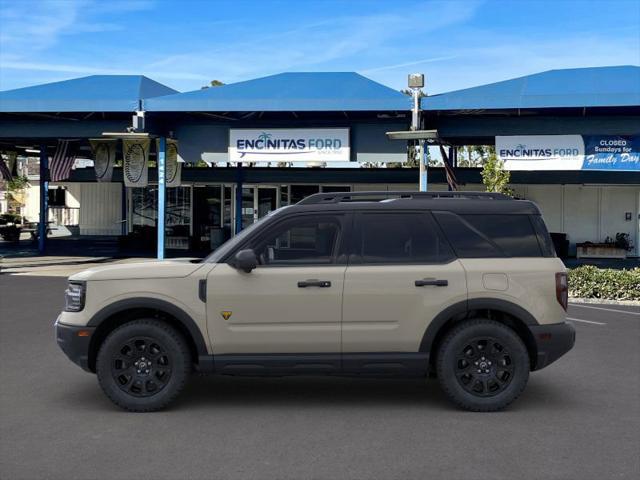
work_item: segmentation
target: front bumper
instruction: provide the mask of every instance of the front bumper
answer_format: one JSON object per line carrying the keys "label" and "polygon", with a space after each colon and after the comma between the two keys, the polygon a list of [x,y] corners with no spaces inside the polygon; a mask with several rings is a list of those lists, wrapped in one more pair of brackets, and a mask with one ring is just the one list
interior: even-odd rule
{"label": "front bumper", "polygon": [[535,341],[537,354],[536,363],[531,370],[538,370],[547,366],[572,349],[575,343],[575,329],[570,323],[565,322],[561,323],[547,325],[529,326],[531,332]]}
{"label": "front bumper", "polygon": [[75,363],[87,372],[91,372],[89,365],[89,352],[91,339],[96,327],[76,326],[68,325],[59,323],[59,317],[55,324],[55,334],[58,345],[71,361]]}

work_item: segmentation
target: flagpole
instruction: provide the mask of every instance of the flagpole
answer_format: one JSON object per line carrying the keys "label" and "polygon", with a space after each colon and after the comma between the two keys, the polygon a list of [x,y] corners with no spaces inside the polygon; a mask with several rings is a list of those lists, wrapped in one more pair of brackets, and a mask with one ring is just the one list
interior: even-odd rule
{"label": "flagpole", "polygon": [[[410,129],[413,131],[419,130],[420,126],[420,120],[419,116],[420,106],[420,98],[421,88],[424,87],[424,74],[410,74],[408,77],[408,85],[411,91],[413,103],[412,110],[412,120]],[[420,139],[415,147],[415,151],[419,166],[419,191],[427,191],[427,173],[425,143],[423,139]]]}
{"label": "flagpole", "polygon": [[40,147],[39,184],[40,184],[40,206],[38,232],[38,250],[41,255],[45,254],[46,248],[47,229],[48,221],[48,174],[49,170],[48,159],[46,148],[46,144],[42,143]]}

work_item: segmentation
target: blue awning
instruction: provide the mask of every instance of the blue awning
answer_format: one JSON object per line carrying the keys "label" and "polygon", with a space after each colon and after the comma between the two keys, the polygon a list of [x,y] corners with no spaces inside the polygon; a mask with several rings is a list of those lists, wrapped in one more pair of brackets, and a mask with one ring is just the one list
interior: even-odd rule
{"label": "blue awning", "polygon": [[31,112],[130,112],[138,110],[142,99],[178,93],[173,89],[141,75],[94,75],[85,77],[5,91],[0,92],[0,112],[24,113]]}
{"label": "blue awning", "polygon": [[174,112],[178,111],[205,112],[298,111],[406,111],[411,109],[411,98],[398,91],[373,81],[354,72],[304,72],[302,73],[284,73],[227,85],[149,99],[144,102],[145,110],[152,112]]}
{"label": "blue awning", "polygon": [[610,67],[600,67],[554,70],[504,81],[422,98],[422,109],[428,111],[451,110],[529,109],[640,106],[640,66],[614,66]]}

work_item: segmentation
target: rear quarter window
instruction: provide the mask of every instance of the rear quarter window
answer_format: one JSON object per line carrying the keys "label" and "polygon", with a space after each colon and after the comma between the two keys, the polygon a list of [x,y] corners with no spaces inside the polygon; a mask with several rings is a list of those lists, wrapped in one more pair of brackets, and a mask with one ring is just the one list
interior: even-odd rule
{"label": "rear quarter window", "polygon": [[538,257],[543,256],[537,233],[529,215],[517,214],[486,214],[460,215],[449,212],[434,212],[435,217],[455,250],[458,257],[467,258],[512,257]]}
{"label": "rear quarter window", "polygon": [[537,234],[540,247],[542,251],[542,255],[546,257],[555,257],[556,253],[554,245],[551,237],[549,233],[543,220],[541,215],[531,215],[530,218]]}

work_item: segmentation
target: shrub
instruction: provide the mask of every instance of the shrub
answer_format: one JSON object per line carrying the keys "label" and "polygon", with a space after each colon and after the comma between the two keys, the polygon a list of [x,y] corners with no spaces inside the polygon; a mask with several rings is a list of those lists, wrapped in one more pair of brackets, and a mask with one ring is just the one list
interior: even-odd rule
{"label": "shrub", "polygon": [[594,266],[585,265],[569,270],[569,293],[571,297],[590,298],[596,298],[614,300],[640,300],[640,268],[616,270],[614,269],[601,269]]}

